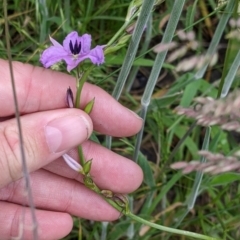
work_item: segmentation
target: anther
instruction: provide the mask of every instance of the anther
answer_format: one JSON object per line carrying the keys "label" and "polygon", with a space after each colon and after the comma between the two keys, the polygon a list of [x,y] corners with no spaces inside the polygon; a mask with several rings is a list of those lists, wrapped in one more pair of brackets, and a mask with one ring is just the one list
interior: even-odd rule
{"label": "anther", "polygon": [[74,47],[72,42],[71,39],[69,45],[71,53],[74,55],[76,55],[80,53],[81,49],[81,43],[80,41],[78,45],[77,39],[75,42]]}

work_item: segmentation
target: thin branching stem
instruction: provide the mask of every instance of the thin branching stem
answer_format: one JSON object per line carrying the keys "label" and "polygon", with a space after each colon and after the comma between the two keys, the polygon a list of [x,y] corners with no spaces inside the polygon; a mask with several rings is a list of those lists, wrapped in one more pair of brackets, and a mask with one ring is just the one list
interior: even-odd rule
{"label": "thin branching stem", "polygon": [[150,222],[140,217],[135,215],[130,212],[126,214],[126,215],[132,219],[143,224],[151,227],[162,231],[167,232],[174,234],[178,234],[182,236],[185,236],[197,239],[208,240],[220,240],[222,239],[215,238],[200,234],[187,231],[183,230],[176,229],[164,226]]}
{"label": "thin branching stem", "polygon": [[20,149],[21,155],[22,169],[25,182],[25,186],[27,194],[28,201],[28,205],[30,206],[32,222],[33,226],[33,239],[36,240],[38,239],[38,225],[36,216],[35,212],[35,208],[33,198],[30,181],[30,176],[28,171],[27,164],[26,156],[24,148],[23,136],[21,124],[20,115],[17,96],[13,70],[11,51],[11,48],[9,39],[10,33],[9,35],[9,30],[7,14],[7,2],[8,1],[4,0],[4,9],[5,27],[5,31],[7,50],[11,80],[13,94],[15,110],[15,116],[17,123]]}

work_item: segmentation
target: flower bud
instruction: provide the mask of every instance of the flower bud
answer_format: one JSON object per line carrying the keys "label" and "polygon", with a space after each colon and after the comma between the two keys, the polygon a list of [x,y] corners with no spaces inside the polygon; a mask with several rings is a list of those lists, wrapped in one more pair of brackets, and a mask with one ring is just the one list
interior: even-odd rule
{"label": "flower bud", "polygon": [[89,102],[88,102],[84,109],[84,113],[85,112],[88,114],[90,114],[93,108],[95,100],[95,98],[94,98]]}
{"label": "flower bud", "polygon": [[112,199],[113,199],[114,202],[118,205],[123,208],[126,208],[128,205],[128,201],[127,197],[123,195],[115,194]]}
{"label": "flower bud", "polygon": [[67,105],[69,108],[73,108],[74,106],[73,92],[72,91],[70,87],[67,89],[66,96],[66,101]]}
{"label": "flower bud", "polygon": [[78,172],[81,172],[82,170],[82,166],[80,164],[67,154],[63,154],[62,156],[65,161],[70,168]]}
{"label": "flower bud", "polygon": [[115,45],[109,46],[105,48],[104,53],[105,55],[116,52],[117,51],[122,48],[122,45],[117,44]]}
{"label": "flower bud", "polygon": [[129,22],[131,18],[132,18],[134,14],[136,14],[140,12],[140,8],[142,4],[143,0],[132,0],[128,8],[127,16],[126,17],[125,21],[128,22]]}
{"label": "flower bud", "polygon": [[83,167],[83,171],[86,175],[90,172],[92,163],[92,159],[90,160],[89,160],[85,163]]}
{"label": "flower bud", "polygon": [[126,35],[125,35],[119,39],[118,44],[123,46],[126,45],[126,44],[129,40],[131,37],[131,36],[132,35],[128,34]]}

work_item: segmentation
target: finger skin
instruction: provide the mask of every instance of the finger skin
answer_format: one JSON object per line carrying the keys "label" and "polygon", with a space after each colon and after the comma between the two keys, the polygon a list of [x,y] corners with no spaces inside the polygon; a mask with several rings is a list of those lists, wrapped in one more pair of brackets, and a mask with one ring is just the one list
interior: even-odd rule
{"label": "finger skin", "polygon": [[[87,114],[78,109],[60,109],[46,112],[42,112],[30,114],[21,117],[23,137],[24,142],[23,146],[25,150],[25,156],[29,172],[36,170],[44,166],[59,157],[64,153],[80,144],[88,138],[92,130],[91,120]],[[11,119],[1,123],[0,128],[0,165],[1,169],[0,188],[11,182],[22,177],[22,165],[18,130],[15,119]],[[63,123],[64,131],[62,138],[59,142],[62,149],[62,151],[52,152],[48,143],[45,132],[46,126],[60,120]],[[71,120],[76,117],[77,129],[71,129],[72,125],[68,124],[66,120]],[[74,133],[68,136],[68,131],[72,131]],[[88,126],[86,122],[84,119],[88,119]],[[53,141],[57,140],[53,135]]]}
{"label": "finger skin", "polygon": [[[26,207],[23,207],[17,204],[6,202],[0,201],[0,232],[1,240],[17,239],[32,240],[33,238],[33,224],[30,209]],[[72,218],[68,213],[55,212],[35,209],[37,221],[38,231],[38,235],[39,239],[43,240],[47,240],[58,239],[62,238],[69,234],[72,228],[73,224]]]}
{"label": "finger skin", "polygon": [[[45,170],[39,170],[31,174],[31,184],[34,201],[36,208],[59,212],[63,212],[83,218],[98,221],[110,221],[118,219],[120,213],[107,203],[103,198],[84,186],[84,185],[74,180],[68,179],[49,172]],[[20,204],[27,204],[25,193],[25,185],[23,179],[17,181],[12,183],[0,190],[0,200]]]}
{"label": "finger skin", "polygon": [[[136,163],[131,160],[117,154],[111,151],[96,143],[89,141],[82,143],[84,155],[86,159],[93,159],[90,173],[94,180],[94,181],[100,189],[107,189],[117,193],[121,193],[126,194],[130,193],[134,191],[141,185],[143,178],[143,174],[142,170]],[[60,159],[56,160],[45,166],[44,169],[68,178],[74,179],[83,183],[83,179],[82,175],[69,168],[61,157]],[[77,149],[74,149],[67,153],[72,156],[74,159],[78,159]]]}
{"label": "finger skin", "polygon": [[[44,218],[53,219],[53,225],[58,226],[58,223],[54,223],[54,215],[59,211],[66,212],[81,217],[101,221],[110,221],[119,218],[119,213],[105,202],[102,198],[83,186],[80,182],[82,178],[66,166],[67,172],[61,171],[57,174],[53,174],[54,165],[47,170],[38,170],[31,174],[31,181],[35,203],[38,208],[56,211],[48,218],[46,214],[50,214],[43,210],[37,210],[37,214],[44,216],[38,219],[40,224],[44,224]],[[65,97],[68,86],[75,90],[75,79],[69,75],[17,62],[14,62],[14,73],[20,111],[22,115],[27,115],[22,117],[23,128],[27,128],[32,126],[23,122],[25,118],[32,117],[31,113],[40,112],[56,109],[61,112],[66,106]],[[85,83],[81,97],[81,106],[82,108],[95,97],[95,104],[90,116],[93,122],[93,126],[95,130],[104,134],[120,137],[134,135],[139,131],[142,125],[142,120],[116,101],[108,94],[97,86]],[[89,142],[82,146],[87,157],[94,156],[94,161],[92,171],[93,176],[99,186],[103,188],[111,189],[115,192],[130,192],[140,185],[142,178],[142,173],[139,167],[132,162],[115,154],[111,154],[105,149]],[[0,81],[0,110],[0,119],[11,116],[15,113],[15,108],[12,96],[12,89],[7,61],[0,60],[0,72],[1,76]],[[39,130],[40,121],[36,121],[36,126],[32,125],[40,137],[36,142],[39,149],[31,152],[34,153],[30,158],[29,170],[33,171],[49,163],[60,156],[63,153],[51,153],[46,150],[46,143],[41,137]],[[9,209],[14,209],[17,205],[14,204],[27,204],[26,199],[23,178],[0,189],[0,198],[8,204],[13,204]],[[60,230],[62,236],[70,231],[69,216],[70,215],[66,214],[58,217],[64,222],[68,222],[67,228],[61,227],[62,233]],[[16,171],[7,180],[1,187],[13,180],[19,178],[18,174],[22,171]],[[58,159],[55,166],[62,166],[63,161]],[[0,123],[2,127],[10,123],[7,121]],[[62,237],[58,237],[46,237],[46,239],[57,239]],[[8,153],[6,156],[0,158],[6,161]],[[72,173],[76,180],[70,179]],[[0,222],[4,221],[4,217],[0,217]],[[69,178],[65,178],[64,174],[67,174]],[[131,177],[133,181],[128,182]],[[43,225],[42,229],[47,229]],[[24,131],[25,135],[29,133]],[[96,156],[100,154],[100,158]],[[17,229],[17,225],[13,229]]]}
{"label": "finger skin", "polygon": [[[69,75],[55,71],[17,62],[13,62],[14,74],[15,81],[19,103],[19,109],[22,114],[53,109],[66,108],[66,103],[65,98],[67,88],[70,86],[75,96],[76,83],[75,79]],[[90,101],[95,98],[95,101],[93,109],[90,115],[93,120],[94,129],[104,134],[118,137],[135,135],[139,131],[142,125],[142,120],[126,108],[113,99],[110,95],[100,88],[91,84],[86,83],[83,88],[81,99],[81,107],[83,107]],[[0,72],[1,76],[0,83],[0,90],[1,94],[0,99],[0,117],[4,117],[13,115],[15,111],[12,95],[12,90],[10,78],[10,74],[8,70],[8,62],[0,59]]]}

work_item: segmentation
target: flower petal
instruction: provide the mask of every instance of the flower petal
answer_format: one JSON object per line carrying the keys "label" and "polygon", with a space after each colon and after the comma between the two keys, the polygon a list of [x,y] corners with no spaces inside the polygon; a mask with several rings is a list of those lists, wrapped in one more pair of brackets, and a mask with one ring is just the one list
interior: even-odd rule
{"label": "flower petal", "polygon": [[98,65],[104,63],[104,54],[103,50],[104,46],[96,46],[96,47],[92,49],[88,55],[88,57],[92,62],[94,64]]}
{"label": "flower petal", "polygon": [[77,40],[78,42],[78,33],[76,31],[72,31],[74,32],[69,33],[66,37],[63,42],[63,48],[69,53],[71,53],[70,48],[70,42],[71,40],[73,45]]}
{"label": "flower petal", "polygon": [[49,35],[50,40],[55,47],[61,47],[62,49],[62,45],[60,44],[54,39],[50,36]]}
{"label": "flower petal", "polygon": [[67,71],[69,72],[76,67],[78,66],[76,65],[78,65],[80,61],[79,62],[75,61],[75,63],[73,60],[71,64],[67,64]]}
{"label": "flower petal", "polygon": [[47,68],[60,61],[66,58],[68,54],[63,48],[64,47],[59,47],[51,46],[42,53],[40,58],[40,62]]}
{"label": "flower petal", "polygon": [[66,61],[67,65],[67,71],[69,72],[73,69],[78,66],[78,64],[88,58],[90,57],[87,55],[86,55],[82,57],[77,56],[79,57],[77,59],[73,59],[73,57],[66,59],[68,58],[63,59]]}
{"label": "flower petal", "polygon": [[82,35],[82,37],[79,37],[81,41],[81,54],[88,54],[90,52],[91,44],[91,35],[87,34],[83,34],[85,35]]}
{"label": "flower petal", "polygon": [[80,172],[78,171],[82,170],[82,166],[71,157],[67,154],[63,154],[62,156],[65,161],[70,168],[74,170]]}
{"label": "flower petal", "polygon": [[77,66],[81,60],[79,62],[79,59],[74,57],[74,56],[69,54],[62,59],[66,62],[67,66],[67,71],[69,72],[76,67],[77,67]]}

